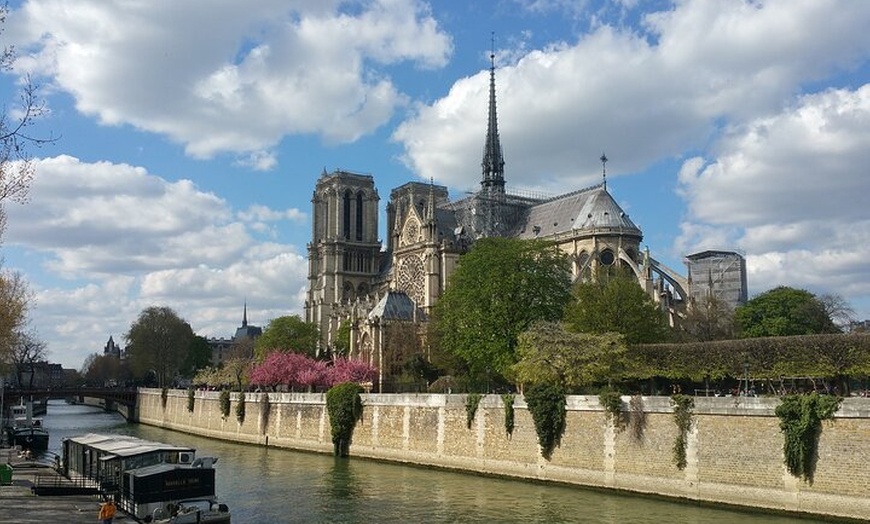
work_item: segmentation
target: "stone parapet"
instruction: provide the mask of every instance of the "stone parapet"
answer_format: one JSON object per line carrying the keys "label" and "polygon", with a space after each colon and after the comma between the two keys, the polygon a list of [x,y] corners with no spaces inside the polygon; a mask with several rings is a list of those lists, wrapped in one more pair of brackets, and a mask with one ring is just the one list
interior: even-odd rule
{"label": "stone parapet", "polygon": [[[410,394],[363,394],[363,416],[355,428],[350,453],[355,456],[480,473],[614,489],[684,499],[864,521],[870,509],[870,398],[845,398],[834,420],[824,422],[819,440],[817,464],[812,484],[789,475],[783,463],[783,437],[774,411],[779,399],[756,397],[697,397],[687,444],[687,466],[680,471],[673,460],[673,445],[678,433],[668,397],[642,397],[642,414],[629,410],[630,397],[623,397],[622,423],[616,424],[603,411],[596,396],[569,396],[566,400],[566,429],[549,461],[541,457],[532,417],[521,395],[515,396],[515,427],[509,436],[504,429],[504,405],[500,394],[482,397],[470,429],[467,424],[466,395]],[[269,413],[261,413],[261,393],[246,393],[246,417],[241,424],[234,415],[238,394],[233,394],[229,417],[221,417],[218,392],[196,391],[193,411],[188,411],[187,391],[169,391],[164,408],[159,389],[142,389],[139,395],[139,418],[141,423],[232,441],[317,452],[333,453],[324,394],[269,393]]]}

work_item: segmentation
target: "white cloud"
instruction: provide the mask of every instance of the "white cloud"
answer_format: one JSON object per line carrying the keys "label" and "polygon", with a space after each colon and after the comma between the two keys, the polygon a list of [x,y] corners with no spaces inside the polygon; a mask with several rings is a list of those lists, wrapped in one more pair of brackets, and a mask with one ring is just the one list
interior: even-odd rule
{"label": "white cloud", "polygon": [[[734,126],[757,114],[775,112],[807,83],[853,66],[870,55],[870,3],[857,2],[772,0],[763,3],[680,1],[671,10],[646,16],[646,31],[602,25],[572,45],[561,44],[528,53],[513,65],[499,69],[496,74],[500,134],[506,157],[506,176],[509,185],[554,191],[595,182],[600,172],[598,158],[603,150],[611,160],[608,173],[616,176],[644,169],[656,162],[706,147],[719,133],[723,125]],[[428,105],[416,107],[414,115],[397,129],[393,136],[405,149],[404,161],[421,177],[464,189],[475,188],[480,176],[467,168],[479,165],[487,110],[488,71],[470,77],[458,80],[446,96]]]}
{"label": "white cloud", "polygon": [[[30,0],[13,16],[17,29],[13,32],[22,53],[16,65],[18,71],[48,76],[56,89],[66,91],[75,98],[77,110],[108,125],[130,124],[146,131],[164,134],[185,145],[189,155],[208,158],[222,151],[250,154],[245,161],[261,169],[272,169],[275,159],[265,152],[287,134],[312,133],[334,142],[352,141],[384,124],[405,99],[380,67],[408,60],[427,68],[443,66],[453,45],[432,17],[426,5],[414,0],[380,0],[350,4],[343,2],[264,0],[252,4],[228,0],[198,3],[160,1],[137,3],[101,0]],[[204,18],[208,20],[208,30],[196,31]]]}
{"label": "white cloud", "polygon": [[297,247],[254,239],[250,232],[256,225],[286,221],[296,224],[308,221],[306,215],[294,209],[277,211],[258,205],[240,213],[231,209],[227,202],[198,188],[188,180],[169,182],[139,167],[106,162],[86,163],[68,155],[36,161],[38,176],[34,182],[29,205],[8,207],[9,227],[6,238],[8,245],[43,257],[43,267],[18,267],[26,276],[37,275],[46,270],[66,280],[39,279],[44,283],[34,286],[35,300],[33,323],[44,340],[63,341],[65,347],[48,346],[53,359],[77,367],[88,354],[102,350],[93,344],[114,335],[118,341],[141,310],[151,305],[170,306],[199,333],[208,336],[231,336],[241,319],[241,304],[248,298],[250,322],[266,322],[273,317],[301,312],[307,280],[307,259]]}
{"label": "white cloud", "polygon": [[805,286],[816,291],[842,293],[847,299],[865,297],[870,289],[870,228],[870,209],[867,205],[868,182],[864,166],[870,164],[870,87],[870,83],[854,91],[837,89],[802,97],[796,105],[771,116],[759,118],[731,130],[717,145],[718,157],[706,163],[697,157],[685,162],[679,176],[680,190],[689,207],[680,242],[686,246],[703,246],[710,238],[725,239],[746,249],[751,285],[756,292],[779,284]]}

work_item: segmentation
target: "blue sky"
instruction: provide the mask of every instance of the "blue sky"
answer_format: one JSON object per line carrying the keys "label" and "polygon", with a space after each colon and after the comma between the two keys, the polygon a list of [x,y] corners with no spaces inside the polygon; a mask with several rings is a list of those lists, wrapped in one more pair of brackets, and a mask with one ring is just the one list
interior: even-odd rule
{"label": "blue sky", "polygon": [[37,173],[27,205],[6,204],[9,221],[2,250],[6,267],[23,273],[35,294],[30,326],[48,343],[50,359],[78,369],[88,354],[100,351],[110,335],[120,340],[140,311],[150,305],[171,306],[202,336],[230,336],[240,323],[245,300],[250,323],[264,325],[277,316],[301,313],[306,283],[311,194],[320,173],[340,168],[374,175],[384,209],[390,189],[410,180],[436,181],[457,197],[478,186],[486,120],[489,56],[494,31],[499,122],[509,188],[558,194],[599,182],[601,153],[607,153],[608,188],[644,232],[644,242],[656,257],[684,273],[683,256],[703,248],[736,249],[746,253],[751,295],[782,284],[844,296],[860,318],[870,318],[870,181],[870,3],[846,0],[658,1],[493,0],[489,2],[276,0],[195,2],[95,0],[14,0],[0,42],[17,47],[16,69],[0,76],[0,98],[14,115],[17,88],[26,73],[36,80],[51,112],[32,131],[61,136],[57,142],[35,151]]}

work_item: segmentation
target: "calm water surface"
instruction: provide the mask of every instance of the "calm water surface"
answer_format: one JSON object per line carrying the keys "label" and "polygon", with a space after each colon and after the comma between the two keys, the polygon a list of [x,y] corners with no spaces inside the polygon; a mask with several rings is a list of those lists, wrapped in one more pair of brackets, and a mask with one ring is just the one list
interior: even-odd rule
{"label": "calm water surface", "polygon": [[84,406],[74,406],[52,401],[44,422],[50,433],[49,450],[60,454],[62,438],[92,432],[131,434],[147,439],[196,447],[198,455],[217,455],[217,490],[221,501],[230,505],[234,524],[273,523],[603,523],[775,524],[824,522],[699,507],[637,497],[609,494],[576,488],[490,478],[355,459],[341,460],[329,456],[229,443],[156,428],[125,423],[119,415]]}

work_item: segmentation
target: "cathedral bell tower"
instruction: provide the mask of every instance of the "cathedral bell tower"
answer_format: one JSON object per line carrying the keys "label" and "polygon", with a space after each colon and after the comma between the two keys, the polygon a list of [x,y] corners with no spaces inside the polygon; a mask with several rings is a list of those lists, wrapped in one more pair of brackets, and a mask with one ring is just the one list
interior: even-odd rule
{"label": "cathedral bell tower", "polygon": [[312,200],[312,241],[308,245],[308,290],[305,305],[305,320],[318,325],[323,341],[329,345],[328,334],[334,332],[332,313],[339,304],[369,295],[371,287],[379,269],[379,255],[381,244],[378,238],[378,206],[379,198],[372,176],[342,171],[328,173],[324,170],[316,185]]}

